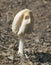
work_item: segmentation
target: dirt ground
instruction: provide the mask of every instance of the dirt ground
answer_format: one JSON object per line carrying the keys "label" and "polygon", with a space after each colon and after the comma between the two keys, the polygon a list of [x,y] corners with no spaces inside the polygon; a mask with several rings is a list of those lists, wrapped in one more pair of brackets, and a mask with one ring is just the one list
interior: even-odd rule
{"label": "dirt ground", "polygon": [[[51,65],[51,0],[0,0],[0,65]],[[22,58],[20,58],[18,54],[17,54],[19,42],[19,38],[16,36],[17,35],[13,33],[11,29],[11,26],[13,19],[17,12],[25,8],[27,8],[31,9],[34,17],[34,28],[33,32],[29,35],[25,36],[24,52],[24,54],[25,56]],[[12,57],[12,55],[16,56],[14,58],[14,60],[10,60],[9,58],[10,54]],[[14,47],[10,47],[14,44],[15,48]],[[14,53],[11,52],[13,51]]]}

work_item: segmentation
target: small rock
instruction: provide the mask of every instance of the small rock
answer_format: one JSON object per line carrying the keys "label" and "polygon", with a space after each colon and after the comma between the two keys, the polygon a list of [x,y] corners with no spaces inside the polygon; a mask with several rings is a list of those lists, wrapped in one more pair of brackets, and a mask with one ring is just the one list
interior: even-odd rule
{"label": "small rock", "polygon": [[39,43],[37,42],[39,42],[39,37],[35,37],[35,42]]}
{"label": "small rock", "polygon": [[28,65],[32,65],[34,64],[30,61],[29,60]]}
{"label": "small rock", "polygon": [[46,46],[50,46],[51,44],[51,43],[48,43],[44,42],[43,44]]}
{"label": "small rock", "polygon": [[13,60],[13,55],[9,56],[8,57],[9,60]]}

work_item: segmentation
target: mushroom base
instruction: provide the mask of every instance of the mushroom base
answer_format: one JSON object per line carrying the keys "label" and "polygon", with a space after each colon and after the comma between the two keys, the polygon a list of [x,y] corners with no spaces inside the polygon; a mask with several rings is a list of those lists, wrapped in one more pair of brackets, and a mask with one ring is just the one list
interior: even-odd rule
{"label": "mushroom base", "polygon": [[18,54],[21,56],[23,56],[23,52],[24,42],[22,41],[25,41],[21,38],[19,41],[19,45]]}

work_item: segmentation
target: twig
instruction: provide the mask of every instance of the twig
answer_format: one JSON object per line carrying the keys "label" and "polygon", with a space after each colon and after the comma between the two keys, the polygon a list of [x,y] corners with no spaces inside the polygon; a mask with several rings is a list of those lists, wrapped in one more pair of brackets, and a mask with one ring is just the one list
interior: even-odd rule
{"label": "twig", "polygon": [[1,45],[0,46],[1,47],[5,49],[9,49]]}

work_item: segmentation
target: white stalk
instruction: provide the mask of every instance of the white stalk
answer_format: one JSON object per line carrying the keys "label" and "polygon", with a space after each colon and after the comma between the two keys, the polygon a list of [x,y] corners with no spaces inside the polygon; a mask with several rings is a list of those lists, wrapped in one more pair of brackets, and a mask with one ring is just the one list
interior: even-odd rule
{"label": "white stalk", "polygon": [[23,56],[23,52],[24,42],[22,41],[25,41],[21,38],[19,41],[19,45],[18,54],[21,56]]}

